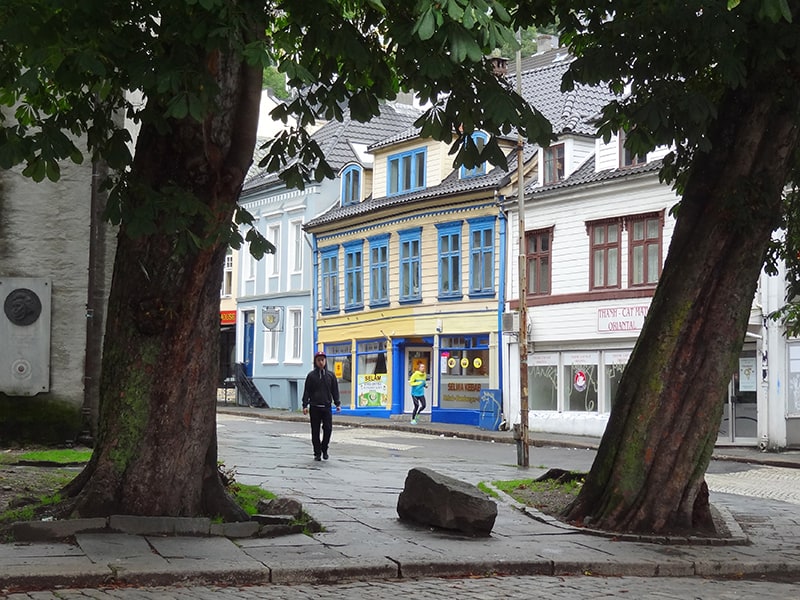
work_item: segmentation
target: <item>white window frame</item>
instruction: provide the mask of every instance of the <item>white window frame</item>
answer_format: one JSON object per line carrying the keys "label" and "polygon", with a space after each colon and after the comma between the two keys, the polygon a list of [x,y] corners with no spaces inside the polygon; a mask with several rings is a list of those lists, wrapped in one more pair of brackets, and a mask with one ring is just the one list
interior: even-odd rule
{"label": "white window frame", "polygon": [[250,250],[250,245],[248,242],[244,247],[244,251],[246,255],[246,276],[245,276],[248,281],[253,281],[256,277],[256,266],[257,262]]}
{"label": "white window frame", "polygon": [[295,220],[290,222],[290,235],[292,239],[290,241],[291,254],[289,257],[289,264],[291,265],[290,274],[301,274],[303,269],[304,249],[304,237],[302,227],[302,220]]}
{"label": "white window frame", "polygon": [[285,326],[286,335],[285,344],[285,364],[302,364],[303,360],[303,308],[299,306],[287,307],[286,311]]}
{"label": "white window frame", "polygon": [[225,257],[222,287],[219,295],[223,298],[230,298],[233,294],[233,254],[231,249],[229,248]]}
{"label": "white window frame", "polygon": [[264,344],[262,364],[279,364],[280,331],[264,329],[264,336],[263,340]]}
{"label": "white window frame", "polygon": [[270,254],[267,266],[267,274],[269,278],[280,277],[280,264],[281,256],[280,252],[281,226],[280,222],[270,224],[267,228],[267,233],[266,238],[275,248],[274,253]]}

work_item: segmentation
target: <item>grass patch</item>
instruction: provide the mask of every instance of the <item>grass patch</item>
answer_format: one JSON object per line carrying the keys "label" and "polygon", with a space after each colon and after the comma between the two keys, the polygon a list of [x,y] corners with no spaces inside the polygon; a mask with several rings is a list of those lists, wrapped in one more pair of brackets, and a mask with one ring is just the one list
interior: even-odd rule
{"label": "grass patch", "polygon": [[580,490],[582,485],[582,481],[572,481],[563,483],[553,480],[537,481],[533,479],[519,479],[521,480],[501,481],[493,481],[492,484],[498,489],[513,496],[514,492],[520,490],[529,490],[533,492],[538,492],[559,491],[570,494],[577,495]]}
{"label": "grass patch", "polygon": [[479,490],[480,490],[492,498],[499,499],[500,495],[496,491],[496,490],[490,487],[484,482],[479,482],[477,486]]}
{"label": "grass patch", "polygon": [[263,489],[258,486],[236,483],[228,489],[238,505],[250,516],[257,514],[257,505],[260,500],[266,500],[275,499],[277,496],[273,493]]}
{"label": "grass patch", "polygon": [[57,493],[40,497],[36,502],[18,508],[10,509],[0,514],[0,524],[15,523],[13,522],[35,520],[35,512],[38,508],[55,504],[62,500],[60,494]]}
{"label": "grass patch", "polygon": [[516,501],[539,510],[547,514],[556,515],[574,501],[581,489],[585,477],[585,473],[573,473],[561,472],[562,479],[550,478],[540,480],[528,479],[522,479],[506,481],[492,481],[495,488],[500,490],[512,497]]}
{"label": "grass patch", "polygon": [[30,451],[16,456],[16,461],[47,462],[61,464],[84,463],[89,461],[92,454],[92,450],[59,449]]}

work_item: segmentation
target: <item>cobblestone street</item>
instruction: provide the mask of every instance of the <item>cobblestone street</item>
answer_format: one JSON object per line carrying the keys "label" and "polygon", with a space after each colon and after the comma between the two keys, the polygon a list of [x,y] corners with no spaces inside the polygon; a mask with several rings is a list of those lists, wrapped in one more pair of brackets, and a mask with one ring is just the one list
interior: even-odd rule
{"label": "cobblestone street", "polygon": [[81,590],[63,590],[9,595],[8,600],[249,600],[268,598],[272,600],[306,600],[312,598],[323,600],[395,600],[399,598],[413,598],[417,600],[441,600],[445,598],[457,598],[461,600],[484,600],[497,598],[551,600],[592,600],[608,598],[628,598],[632,600],[732,600],[736,599],[787,600],[799,597],[800,589],[797,584],[755,581],[713,580],[694,578],[605,578],[586,576],[582,577],[507,577],[456,579],[431,579],[392,581],[357,582],[335,585],[275,585],[244,587],[214,587],[124,588]]}

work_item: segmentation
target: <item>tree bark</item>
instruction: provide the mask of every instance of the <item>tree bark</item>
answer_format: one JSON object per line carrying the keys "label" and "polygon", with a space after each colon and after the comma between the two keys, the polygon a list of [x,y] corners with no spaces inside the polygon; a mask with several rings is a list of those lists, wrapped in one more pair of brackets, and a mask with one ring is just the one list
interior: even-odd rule
{"label": "tree bark", "polygon": [[[92,459],[83,472],[65,491],[71,498],[66,506],[72,516],[106,516],[115,513],[158,516],[221,516],[227,520],[246,520],[247,516],[225,492],[218,472],[215,415],[219,333],[219,297],[227,239],[216,234],[229,228],[243,180],[252,159],[256,136],[262,76],[260,68],[247,66],[233,53],[219,52],[207,60],[220,85],[217,111],[201,123],[190,118],[170,122],[169,131],[145,124],[139,135],[126,201],[129,208],[152,212],[162,231],[132,236],[130,220],[121,225],[108,307],[100,395],[99,435]],[[174,205],[190,197],[199,201],[200,212],[189,216],[189,230],[204,242],[200,248],[179,245],[180,229],[165,226],[176,214]],[[153,204],[166,198],[173,204],[162,210]],[[189,196],[175,196],[175,189]]]}
{"label": "tree bark", "polygon": [[580,494],[563,515],[568,521],[608,531],[650,533],[684,533],[713,529],[704,478],[717,436],[725,392],[740,353],[757,284],[772,231],[779,225],[783,188],[798,146],[798,99],[777,93],[776,82],[785,80],[787,74],[777,71],[729,94],[721,101],[719,116],[708,135],[712,150],[694,156],[665,265],[642,331],[624,373],[598,453]]}

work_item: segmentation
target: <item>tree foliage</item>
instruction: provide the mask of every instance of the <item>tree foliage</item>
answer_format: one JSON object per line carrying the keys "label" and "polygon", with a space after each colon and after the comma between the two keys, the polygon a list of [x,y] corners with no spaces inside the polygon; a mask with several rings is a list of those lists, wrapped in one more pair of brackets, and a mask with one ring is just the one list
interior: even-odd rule
{"label": "tree foliage", "polygon": [[[107,215],[119,228],[103,355],[97,446],[89,465],[66,491],[65,515],[102,515],[120,511],[137,514],[242,516],[225,496],[217,470],[214,414],[216,379],[218,298],[225,248],[247,242],[254,255],[271,249],[252,227],[243,241],[237,224],[253,222],[235,203],[252,159],[264,69],[274,64],[296,94],[272,112],[275,119],[299,123],[273,140],[265,163],[293,186],[333,174],[305,129],[319,118],[338,119],[346,109],[354,119],[366,120],[380,113],[381,101],[395,98],[399,91],[415,91],[430,107],[418,122],[424,135],[452,142],[453,159],[471,166],[486,160],[503,165],[506,159],[493,138],[479,154],[475,144],[463,143],[476,127],[492,135],[518,130],[532,140],[550,141],[550,125],[493,72],[484,57],[503,43],[514,43],[514,31],[534,23],[528,5],[502,0],[339,0],[325,1],[148,0],[144,2],[86,0],[72,4],[54,0],[6,0],[0,6],[0,169],[20,165],[34,181],[59,180],[61,161],[99,161],[110,166]],[[139,128],[134,142],[122,118]]]}

